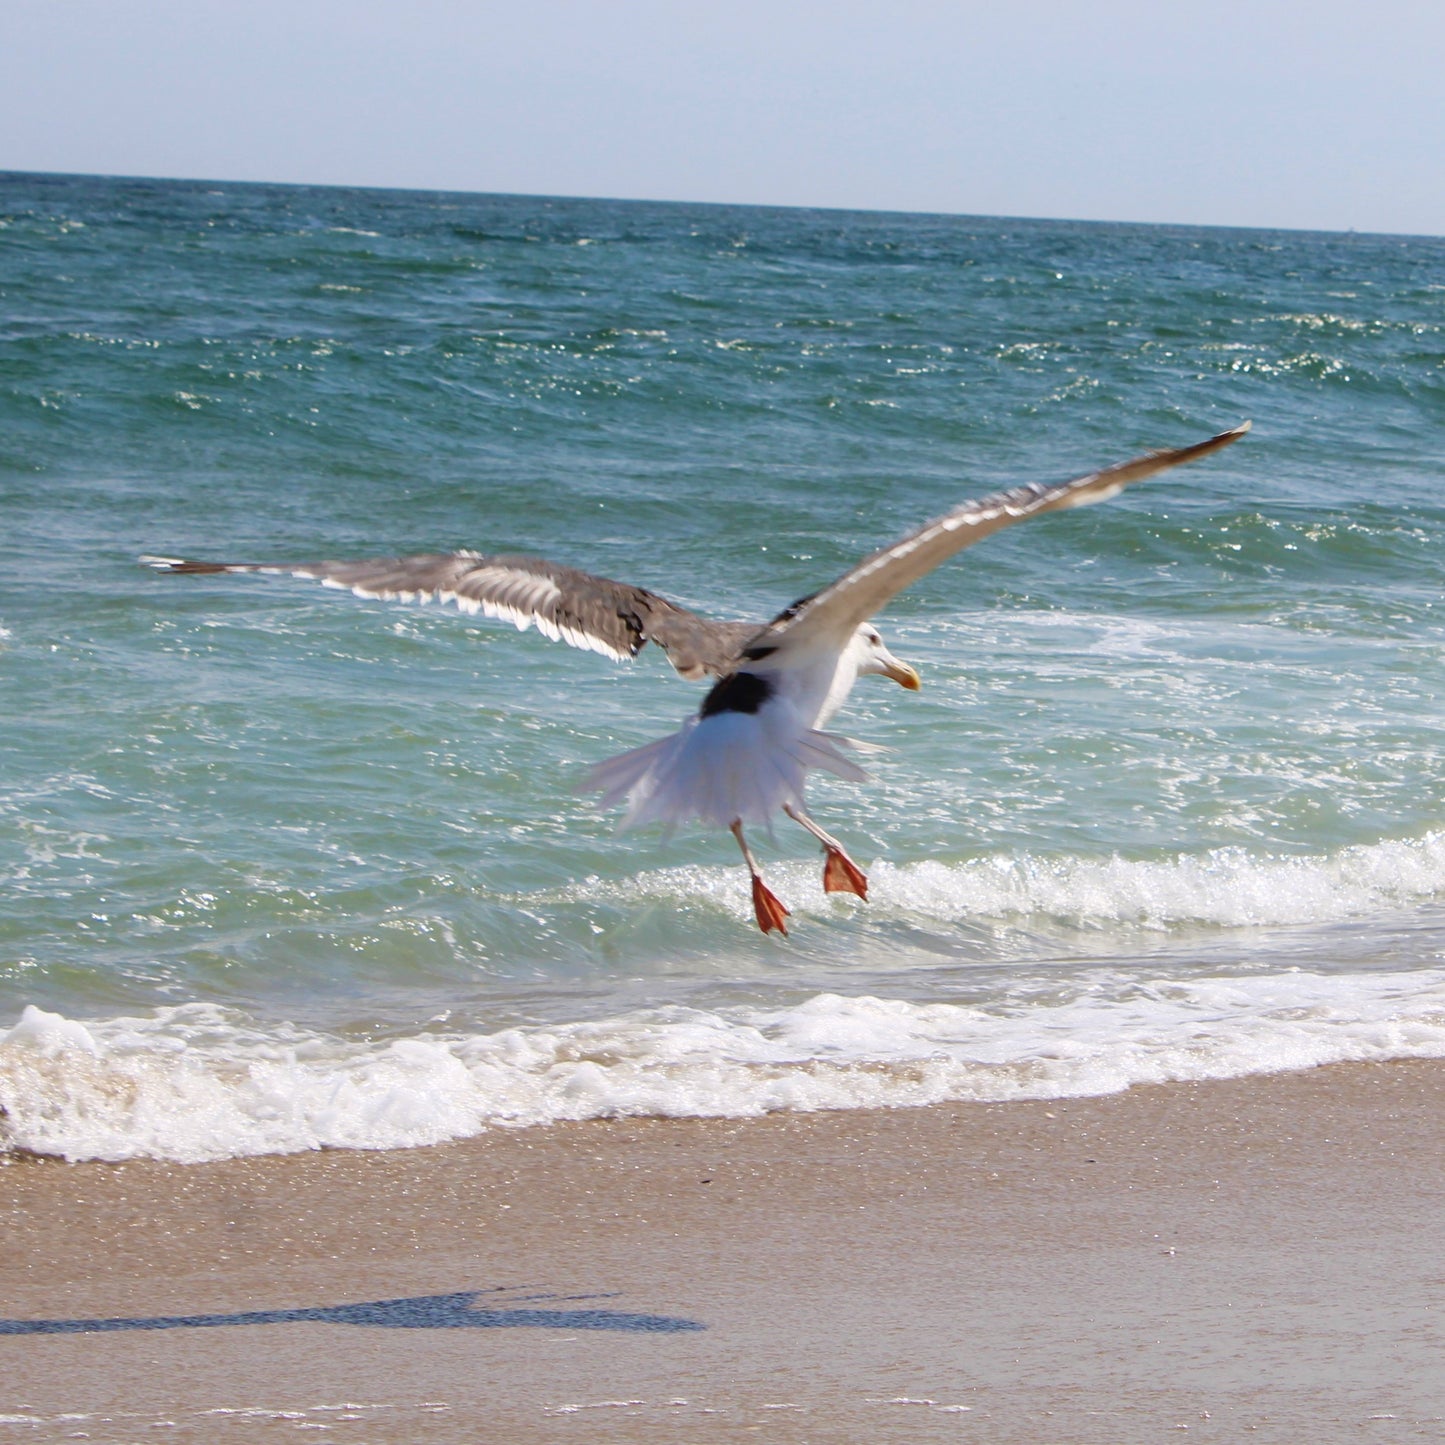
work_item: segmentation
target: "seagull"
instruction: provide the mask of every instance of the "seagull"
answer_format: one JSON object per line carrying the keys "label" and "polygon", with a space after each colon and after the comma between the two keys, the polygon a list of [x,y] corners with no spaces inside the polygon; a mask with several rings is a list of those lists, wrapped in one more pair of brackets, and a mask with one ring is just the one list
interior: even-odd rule
{"label": "seagull", "polygon": [[892,598],[963,549],[1018,520],[1111,499],[1126,486],[1222,449],[1249,431],[1249,421],[1194,445],[1151,452],[1061,483],[1029,483],[964,503],[865,557],[824,588],[789,605],[767,623],[709,620],[650,590],[530,556],[486,555],[471,550],[368,560],[297,563],[223,563],[154,556],[139,559],[160,572],[180,575],[269,574],[312,579],[368,599],[445,602],[623,662],[651,643],[661,648],[681,677],[715,679],[695,715],[674,733],[594,766],[583,787],[601,793],[603,805],[626,804],[622,827],[697,820],[732,832],[750,875],[755,918],[762,932],[786,934],[789,911],[768,887],[744,834],[745,825],[766,824],[780,811],[817,839],[824,853],[823,888],[867,899],[867,877],[840,844],[804,811],[805,776],[817,768],[858,783],[868,776],[849,754],[870,751],[869,745],[821,730],[846,700],[859,676],[880,675],[911,691],[921,687],[917,670],[891,653],[871,620]]}

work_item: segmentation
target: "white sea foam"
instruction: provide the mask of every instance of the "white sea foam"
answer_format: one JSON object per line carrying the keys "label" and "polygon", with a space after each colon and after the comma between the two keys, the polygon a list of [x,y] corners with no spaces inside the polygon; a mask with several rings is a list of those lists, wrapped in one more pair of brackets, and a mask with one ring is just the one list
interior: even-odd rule
{"label": "white sea foam", "polygon": [[[9,1146],[76,1159],[154,1156],[188,1161],[325,1147],[401,1148],[471,1135],[491,1127],[623,1115],[744,1116],[782,1109],[809,1110],[1106,1093],[1137,1083],[1250,1074],[1350,1059],[1445,1056],[1445,974],[1438,950],[1421,935],[1423,969],[1395,972],[1263,971],[1242,976],[1159,980],[1138,964],[1103,970],[1011,968],[1012,981],[965,1003],[820,994],[788,1008],[659,1008],[558,1025],[365,1041],[254,1021],[205,1003],[162,1009],[149,1018],[71,1019],[30,1007],[0,1040],[0,1141]],[[1255,855],[1237,849],[1148,860],[998,856],[951,864],[876,865],[867,917],[875,927],[917,920],[1020,923],[1036,934],[1054,923],[1118,942],[1131,930],[1167,935],[1186,928],[1292,927],[1330,925],[1410,910],[1445,891],[1445,832],[1307,856]],[[682,868],[615,883],[577,884],[552,896],[566,912],[598,899],[631,908],[650,899],[748,916],[742,869]],[[798,915],[866,911],[820,893],[814,864],[778,867],[776,877]]]}
{"label": "white sea foam", "polygon": [[771,1111],[919,1105],[944,1100],[988,1101],[1104,1094],[1139,1083],[1205,1079],[1309,1067],[1333,1061],[1445,1056],[1445,970],[1340,976],[1291,971],[1265,976],[1152,982],[1101,971],[1045,995],[1023,991],[986,1008],[822,993],[790,1008],[707,1010],[672,1007],[556,1027],[360,1043],[288,1027],[264,1030],[210,1005],[185,1005],[142,1018],[81,1022],[30,1007],[0,1042],[0,1107],[7,1146],[78,1160],[149,1156],[188,1161],[329,1147],[396,1148],[471,1136],[490,1127],[619,1116],[751,1116]]}
{"label": "white sea foam", "polygon": [[[1243,848],[1223,848],[1196,855],[1184,853],[1153,859],[1051,857],[1047,855],[996,854],[956,863],[928,861],[897,865],[881,860],[870,867],[869,913],[945,921],[973,920],[1055,922],[1086,929],[1129,927],[1161,932],[1185,926],[1268,927],[1338,923],[1424,902],[1445,894],[1445,831],[1416,838],[1384,841],[1317,854],[1259,854]],[[746,877],[740,869],[691,867],[655,870],[621,882],[591,882],[561,891],[568,901],[663,899],[675,902],[712,900],[744,920],[752,915]],[[801,913],[827,914],[840,905],[822,892],[813,862],[770,865],[769,876],[790,907]]]}
{"label": "white sea foam", "polygon": [[1231,927],[1335,922],[1431,897],[1445,889],[1445,834],[1434,833],[1420,839],[1381,842],[1324,855],[1262,857],[1238,847],[1156,860],[995,857],[957,865],[924,862],[897,868],[884,867],[876,872],[881,897],[936,916],[1044,915],[1086,925],[1130,923],[1159,928],[1195,923]]}

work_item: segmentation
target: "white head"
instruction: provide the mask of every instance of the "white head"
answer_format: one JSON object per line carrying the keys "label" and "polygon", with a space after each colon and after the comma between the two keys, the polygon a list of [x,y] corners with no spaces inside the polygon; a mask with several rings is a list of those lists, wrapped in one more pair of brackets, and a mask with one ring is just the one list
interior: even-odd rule
{"label": "white head", "polygon": [[796,707],[807,716],[811,727],[823,727],[843,704],[860,676],[871,674],[886,676],[912,691],[920,687],[919,675],[914,668],[894,657],[884,644],[876,628],[866,623],[857,627],[841,653],[815,643],[810,655],[793,652],[780,680],[785,690],[791,694]]}
{"label": "white head", "polygon": [[918,690],[921,684],[919,674],[912,666],[897,659],[886,647],[878,630],[870,623],[864,623],[857,628],[850,649],[857,661],[857,676],[874,674],[886,676],[908,690]]}

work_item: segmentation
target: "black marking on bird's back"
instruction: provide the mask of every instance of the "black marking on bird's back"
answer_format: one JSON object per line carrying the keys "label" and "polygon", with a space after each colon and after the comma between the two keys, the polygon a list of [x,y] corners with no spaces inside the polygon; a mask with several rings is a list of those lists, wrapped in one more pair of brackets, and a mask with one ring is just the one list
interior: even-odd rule
{"label": "black marking on bird's back", "polygon": [[785,608],[773,619],[769,626],[778,626],[793,619],[810,603],[818,596],[817,592],[807,595],[795,601]]}
{"label": "black marking on bird's back", "polygon": [[756,714],[773,693],[775,688],[771,681],[752,673],[741,671],[724,677],[714,685],[702,703],[699,718],[704,719],[725,712]]}
{"label": "black marking on bird's back", "polygon": [[758,661],[764,659],[777,651],[777,644],[758,644],[744,648],[740,654],[742,658],[751,661]]}

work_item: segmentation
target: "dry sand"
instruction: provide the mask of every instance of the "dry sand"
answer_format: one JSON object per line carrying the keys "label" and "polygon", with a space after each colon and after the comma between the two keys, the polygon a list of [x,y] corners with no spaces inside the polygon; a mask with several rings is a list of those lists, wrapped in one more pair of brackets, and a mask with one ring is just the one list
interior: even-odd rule
{"label": "dry sand", "polygon": [[[140,1162],[112,1166],[20,1158],[1,1169],[3,1314],[13,1321],[113,1318],[124,1324],[98,1332],[0,1333],[0,1441],[280,1440],[304,1432],[343,1442],[563,1441],[1120,1442],[1174,1439],[1299,1442],[1445,1440],[1445,1064],[1341,1066],[1272,1078],[1147,1088],[1101,1099],[716,1121],[623,1121],[495,1133],[462,1144],[383,1154],[337,1152],[186,1167]],[[476,1291],[476,1298],[381,1304]],[[376,1306],[338,1319],[336,1306]]]}

